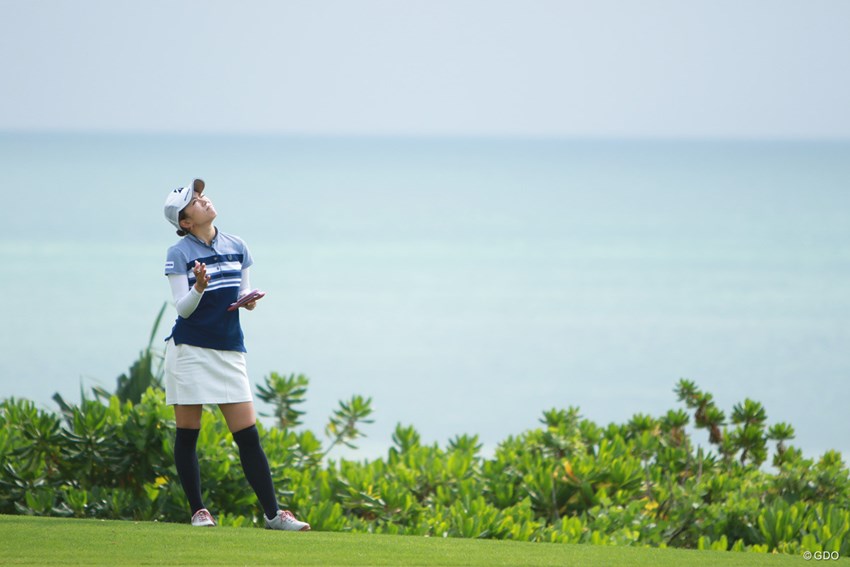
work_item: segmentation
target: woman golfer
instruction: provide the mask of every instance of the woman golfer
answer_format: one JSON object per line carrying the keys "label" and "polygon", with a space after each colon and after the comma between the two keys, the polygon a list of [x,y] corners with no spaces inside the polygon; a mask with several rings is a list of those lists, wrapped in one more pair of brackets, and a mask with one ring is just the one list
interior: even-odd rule
{"label": "woman golfer", "polygon": [[[192,526],[215,526],[215,520],[202,502],[199,465],[196,453],[203,404],[218,404],[238,447],[244,473],[263,508],[266,529],[309,531],[310,525],[297,520],[291,512],[279,509],[268,462],[260,443],[245,360],[245,350],[238,309],[228,311],[228,307],[250,291],[248,271],[253,262],[245,243],[238,237],[221,232],[212,225],[218,213],[203,192],[205,183],[196,178],[192,183],[171,192],[165,202],[164,214],[182,238],[168,250],[165,268],[179,316],[167,341],[165,358],[166,404],[174,405],[177,430],[174,455],[177,471],[192,512]],[[244,305],[249,311],[255,308],[256,300]]]}

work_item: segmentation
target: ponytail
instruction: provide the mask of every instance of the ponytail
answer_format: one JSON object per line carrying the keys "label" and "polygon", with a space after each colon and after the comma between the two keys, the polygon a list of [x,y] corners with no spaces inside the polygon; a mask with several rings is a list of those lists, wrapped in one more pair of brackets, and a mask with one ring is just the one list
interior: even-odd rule
{"label": "ponytail", "polygon": [[[176,232],[177,236],[183,237],[189,234],[190,233],[181,227]],[[178,216],[178,223],[186,218],[186,216],[184,210],[180,210]]]}

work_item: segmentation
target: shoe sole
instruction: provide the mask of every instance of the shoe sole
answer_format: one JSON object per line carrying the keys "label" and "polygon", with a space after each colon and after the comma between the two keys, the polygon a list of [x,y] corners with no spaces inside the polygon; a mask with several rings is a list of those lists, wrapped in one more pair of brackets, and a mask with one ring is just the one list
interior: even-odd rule
{"label": "shoe sole", "polygon": [[276,530],[270,527],[266,526],[265,530],[278,531],[291,531],[302,532],[311,531],[311,527],[309,525],[304,527],[299,530]]}

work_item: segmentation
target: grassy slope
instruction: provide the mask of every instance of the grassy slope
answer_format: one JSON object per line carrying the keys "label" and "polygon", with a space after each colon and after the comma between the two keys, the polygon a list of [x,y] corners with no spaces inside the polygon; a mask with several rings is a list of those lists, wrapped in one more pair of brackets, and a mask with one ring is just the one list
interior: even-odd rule
{"label": "grassy slope", "polygon": [[801,564],[803,558],[779,555],[580,545],[536,544],[523,542],[388,536],[340,533],[285,533],[254,529],[220,528],[203,529],[173,524],[0,516],[0,564],[7,565],[263,565],[439,565],[487,567],[501,565],[557,566],[570,565],[594,566],[613,565],[675,567],[683,566],[768,566]]}

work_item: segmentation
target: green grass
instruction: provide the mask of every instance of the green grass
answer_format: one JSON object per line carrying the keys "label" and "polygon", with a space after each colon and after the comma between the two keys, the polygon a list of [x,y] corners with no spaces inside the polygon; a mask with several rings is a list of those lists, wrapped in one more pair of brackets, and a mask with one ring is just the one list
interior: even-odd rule
{"label": "green grass", "polygon": [[239,528],[193,528],[187,525],[144,522],[85,520],[15,516],[0,516],[0,565],[182,565],[280,565],[294,567],[309,565],[356,565],[513,566],[657,566],[661,567],[700,566],[756,566],[801,565],[807,563],[800,557],[764,554],[534,543],[506,541],[432,538],[320,532],[289,533]]}

